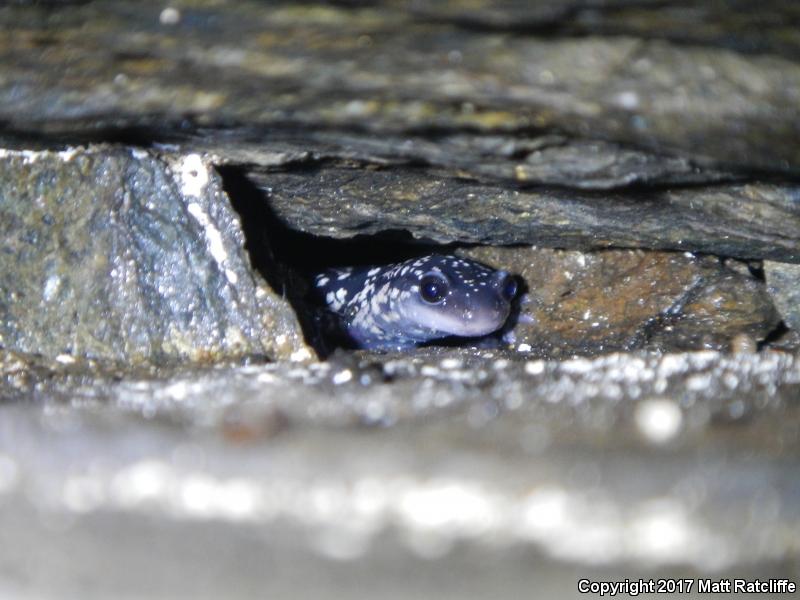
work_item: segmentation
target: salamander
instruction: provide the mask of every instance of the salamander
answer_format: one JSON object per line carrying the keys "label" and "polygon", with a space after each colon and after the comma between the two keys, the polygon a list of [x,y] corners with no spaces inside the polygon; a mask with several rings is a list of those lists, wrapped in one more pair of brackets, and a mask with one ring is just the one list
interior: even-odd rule
{"label": "salamander", "polygon": [[505,271],[494,269],[472,260],[449,255],[433,254],[383,266],[334,268],[327,270],[315,276],[314,288],[328,310],[336,315],[341,332],[358,348],[381,350],[403,350],[437,339],[453,336],[469,338],[484,336],[500,329],[509,317],[511,304],[518,292],[517,278]]}

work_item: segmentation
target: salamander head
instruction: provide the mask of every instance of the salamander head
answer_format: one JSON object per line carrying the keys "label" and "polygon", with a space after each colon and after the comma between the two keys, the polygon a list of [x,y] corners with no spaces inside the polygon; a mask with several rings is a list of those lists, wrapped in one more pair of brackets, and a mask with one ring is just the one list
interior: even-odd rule
{"label": "salamander head", "polygon": [[410,267],[404,274],[401,268],[393,285],[402,290],[393,308],[411,327],[430,331],[430,339],[447,336],[475,337],[489,334],[501,328],[509,316],[512,301],[517,294],[517,283],[515,278],[505,271],[492,269],[474,261],[451,256],[431,255],[418,260],[406,261]]}
{"label": "salamander head", "polygon": [[505,271],[498,271],[471,260],[445,255],[429,255],[399,263],[377,267],[333,269],[318,275],[315,280],[315,290],[330,311],[338,316],[340,329],[357,347],[375,349],[398,349],[449,336],[474,337],[486,335],[501,328],[509,316],[512,301],[517,292],[517,280]]}

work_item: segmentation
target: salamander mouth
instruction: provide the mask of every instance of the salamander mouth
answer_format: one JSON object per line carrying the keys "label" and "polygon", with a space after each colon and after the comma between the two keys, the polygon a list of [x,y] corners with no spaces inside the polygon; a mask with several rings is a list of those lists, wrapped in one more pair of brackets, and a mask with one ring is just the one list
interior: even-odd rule
{"label": "salamander mouth", "polygon": [[469,308],[454,311],[450,311],[433,308],[420,304],[415,304],[408,312],[407,317],[419,325],[433,331],[440,332],[443,336],[450,335],[465,337],[476,337],[489,334],[501,328],[509,316],[510,308],[508,304],[499,301],[489,307]]}

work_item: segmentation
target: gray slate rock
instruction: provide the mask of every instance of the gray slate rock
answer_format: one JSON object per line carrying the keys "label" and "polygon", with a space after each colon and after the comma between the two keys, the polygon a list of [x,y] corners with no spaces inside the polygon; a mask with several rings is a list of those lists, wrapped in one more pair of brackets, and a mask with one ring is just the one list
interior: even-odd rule
{"label": "gray slate rock", "polygon": [[[299,124],[306,127],[356,127],[379,133],[436,130],[531,131],[564,132],[573,137],[601,138],[664,152],[671,150],[716,164],[796,173],[800,167],[800,153],[796,141],[800,133],[800,65],[793,59],[773,55],[743,54],[724,48],[666,42],[655,27],[628,30],[634,35],[529,36],[461,27],[437,18],[426,19],[391,7],[370,8],[238,2],[222,4],[200,0],[182,6],[176,23],[162,22],[162,4],[107,0],[47,10],[32,4],[0,10],[0,29],[12,32],[0,51],[0,117],[13,129],[41,132],[177,122],[193,114],[201,124]],[[758,9],[767,19],[784,19],[783,3],[765,1]]]}
{"label": "gray slate rock", "polygon": [[213,360],[239,355],[265,355],[272,358],[309,357],[293,313],[286,301],[272,293],[250,268],[240,224],[211,166],[197,154],[160,158],[145,151],[108,147],[96,147],[55,152],[0,151],[0,342],[0,347],[52,357],[63,354],[136,363],[146,361]]}
{"label": "gray slate rock", "polygon": [[741,179],[734,173],[704,168],[683,157],[658,154],[600,140],[579,140],[557,135],[540,136],[463,133],[443,135],[371,135],[353,132],[307,129],[291,131],[237,128],[230,130],[202,130],[181,143],[179,147],[213,153],[223,164],[265,167],[304,167],[323,161],[356,161],[368,165],[426,165],[438,168],[453,176],[525,187],[544,184],[583,189],[611,189],[637,185],[657,186],[714,183]]}
{"label": "gray slate rock", "polygon": [[780,312],[786,324],[790,329],[800,331],[800,265],[765,261],[764,270],[769,290],[773,297],[776,306]]}
{"label": "gray slate rock", "polygon": [[613,247],[636,247],[683,250],[744,258],[768,258],[790,262],[800,261],[800,187],[766,184],[726,185],[624,194],[593,194],[555,188],[517,190],[445,177],[431,170],[403,168],[371,169],[323,167],[304,169],[296,172],[252,173],[253,179],[268,192],[270,207],[291,227],[314,234],[339,238],[391,230],[407,230],[417,237],[445,243],[453,241],[488,244],[532,244],[550,247],[582,249]]}
{"label": "gray slate rock", "polygon": [[771,0],[756,2],[749,0],[597,0],[477,0],[469,2],[469,9],[465,10],[464,3],[458,0],[446,0],[430,3],[413,0],[390,0],[368,4],[389,4],[410,9],[422,19],[433,19],[481,30],[514,31],[533,34],[544,31],[552,36],[556,32],[562,36],[598,34],[665,39],[675,43],[724,47],[738,52],[776,54],[796,59],[800,54],[800,32],[795,25],[800,17],[800,8],[796,3]]}

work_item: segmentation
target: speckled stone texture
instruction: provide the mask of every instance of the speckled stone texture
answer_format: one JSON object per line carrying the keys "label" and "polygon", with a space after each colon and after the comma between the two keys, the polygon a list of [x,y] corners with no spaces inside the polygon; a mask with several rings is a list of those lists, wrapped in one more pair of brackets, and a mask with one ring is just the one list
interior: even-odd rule
{"label": "speckled stone texture", "polygon": [[411,231],[416,237],[446,243],[455,241],[488,244],[527,244],[584,249],[608,247],[637,247],[697,251],[744,258],[772,258],[789,262],[800,260],[800,187],[768,185],[728,185],[660,191],[590,194],[555,188],[524,190],[483,184],[418,169],[400,168],[389,169],[309,168],[255,176],[255,180],[268,192],[270,205],[283,221],[298,229],[323,236],[344,237],[398,229]]}
{"label": "speckled stone texture", "polygon": [[796,264],[779,263],[771,261],[765,261],[764,267],[768,288],[774,299],[776,305],[788,327],[796,331],[800,331],[800,265]]}
{"label": "speckled stone texture", "polygon": [[287,359],[293,356],[310,358],[292,310],[283,298],[277,297],[250,268],[238,219],[221,189],[219,179],[209,164],[196,154],[162,158],[140,150],[98,147],[57,152],[0,151],[0,347],[52,357],[89,358],[134,363],[141,362],[212,361],[234,356],[253,355]]}
{"label": "speckled stone texture", "polygon": [[[800,578],[800,378],[797,304],[800,216],[800,3],[781,0],[363,0],[328,2],[181,0],[20,0],[0,3],[0,320],[0,597],[27,600],[318,598],[580,598],[578,579]],[[318,335],[304,294],[316,270],[341,264],[385,263],[444,249],[517,272],[525,283],[513,328],[498,346],[428,347],[401,354],[335,350],[321,361],[303,339]]]}
{"label": "speckled stone texture", "polygon": [[749,339],[752,347],[772,333],[780,318],[763,283],[748,272],[729,268],[715,257],[699,257],[689,253],[655,252],[616,250],[589,253],[546,249],[498,248],[482,247],[463,252],[470,257],[520,275],[528,287],[513,331],[514,343],[545,356],[563,356],[643,349],[667,351],[698,349],[737,350],[737,344]]}
{"label": "speckled stone texture", "polygon": [[289,368],[281,364],[137,374],[95,373],[88,380],[86,368],[0,357],[0,373],[37,372],[37,383],[17,389],[39,402],[0,404],[0,527],[12,544],[0,544],[0,563],[11,576],[0,577],[0,589],[14,597],[146,597],[250,598],[255,597],[348,598],[457,596],[461,598],[526,597],[533,588],[555,598],[579,598],[575,582],[586,575],[611,580],[629,577],[795,577],[800,518],[797,482],[799,365],[795,356],[779,353],[725,355],[715,352],[658,355],[612,354],[600,358],[552,361],[471,349],[427,349],[412,355],[337,355],[327,362]]}
{"label": "speckled stone texture", "polygon": [[[625,1],[590,7],[580,1],[565,10],[561,2],[493,9],[483,2],[484,12],[456,1],[427,13],[402,10],[410,3],[372,2],[336,5],[240,1],[221,8],[215,0],[191,0],[181,4],[177,21],[162,17],[165,3],[115,0],[50,6],[25,3],[2,7],[0,22],[5,42],[0,48],[4,75],[0,89],[0,118],[19,130],[69,126],[69,121],[129,125],[198,116],[207,123],[294,123],[312,127],[355,126],[377,131],[418,129],[561,130],[577,137],[599,137],[656,149],[673,148],[699,159],[781,171],[800,169],[798,91],[800,87],[796,30],[785,26],[797,13],[779,0],[760,2],[749,22],[727,3],[678,3],[694,28],[679,21],[663,27],[670,5],[654,8],[642,3],[640,15]],[[465,24],[458,16],[466,11],[480,24],[483,15],[501,14],[511,23],[541,23],[521,35]],[[583,35],[569,35],[573,27]]]}

